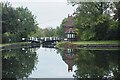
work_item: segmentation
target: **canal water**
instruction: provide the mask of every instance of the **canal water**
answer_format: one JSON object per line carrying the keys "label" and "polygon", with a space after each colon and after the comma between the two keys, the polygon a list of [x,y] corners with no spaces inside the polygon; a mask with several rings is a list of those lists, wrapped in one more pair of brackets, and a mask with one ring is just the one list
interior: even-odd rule
{"label": "canal water", "polygon": [[19,79],[26,78],[101,78],[103,79],[108,78],[112,80],[114,79],[112,78],[118,78],[118,77],[120,73],[119,71],[120,69],[119,61],[120,57],[119,50],[112,50],[114,49],[106,50],[94,50],[76,49],[70,49],[66,48],[62,49],[49,48],[41,47],[28,47],[26,48],[20,48],[3,50],[2,53],[2,77],[5,78],[15,78]]}

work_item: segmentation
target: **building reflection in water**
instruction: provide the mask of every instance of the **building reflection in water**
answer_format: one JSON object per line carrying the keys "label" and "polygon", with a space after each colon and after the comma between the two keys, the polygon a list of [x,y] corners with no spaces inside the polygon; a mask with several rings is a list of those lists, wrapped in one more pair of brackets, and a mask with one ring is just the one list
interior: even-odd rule
{"label": "building reflection in water", "polygon": [[[119,50],[87,50],[77,49],[73,47],[66,47],[62,50],[59,50],[60,55],[61,54],[63,61],[67,64],[68,68],[68,72],[76,72],[73,74],[74,78],[100,78],[102,80],[104,79],[108,80],[108,78],[110,78],[109,80],[119,80],[120,78],[119,79],[120,70],[119,65],[120,57]],[[76,70],[73,71],[73,67],[74,65],[76,66]]]}
{"label": "building reflection in water", "polygon": [[63,54],[62,58],[64,62],[68,65],[68,72],[72,71],[70,72],[72,72],[74,64],[74,61],[76,56],[76,52],[77,50],[76,49],[68,48],[64,48],[63,53]]}

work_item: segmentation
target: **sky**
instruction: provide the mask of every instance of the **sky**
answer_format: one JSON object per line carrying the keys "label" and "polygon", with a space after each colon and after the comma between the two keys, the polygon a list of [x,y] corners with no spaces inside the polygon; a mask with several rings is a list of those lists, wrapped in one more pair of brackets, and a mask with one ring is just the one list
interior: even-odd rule
{"label": "sky", "polygon": [[13,7],[20,7],[18,6],[28,7],[29,10],[33,12],[31,13],[36,16],[36,21],[37,21],[39,25],[37,25],[41,28],[46,28],[50,27],[55,28],[58,26],[60,26],[61,23],[64,18],[68,18],[67,17],[69,13],[70,15],[74,13],[72,12],[74,12],[76,8],[71,5],[67,3],[67,0],[1,0],[3,1],[7,1],[11,3]]}

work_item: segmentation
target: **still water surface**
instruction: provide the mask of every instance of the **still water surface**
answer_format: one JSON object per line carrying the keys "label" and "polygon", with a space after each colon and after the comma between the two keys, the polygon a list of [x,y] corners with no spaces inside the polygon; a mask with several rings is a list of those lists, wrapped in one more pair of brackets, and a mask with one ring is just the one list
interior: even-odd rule
{"label": "still water surface", "polygon": [[120,59],[118,50],[92,50],[74,49],[63,49],[47,48],[40,47],[34,48],[31,47],[27,48],[22,48],[3,50],[2,53],[2,62],[3,60],[2,66],[2,70],[3,70],[2,74],[3,78],[26,78],[24,77],[31,78],[117,78],[119,75],[119,64],[118,60]]}
{"label": "still water surface", "polygon": [[[39,48],[36,52],[37,52],[38,60],[39,61],[37,65],[36,64],[36,69],[38,70],[33,71],[31,75],[28,77],[33,78],[72,78],[74,73],[75,72],[68,72],[67,67],[68,69],[68,65],[63,61],[61,56],[59,55],[61,54],[58,54],[56,49],[46,48],[41,48],[43,47]],[[75,66],[73,68],[75,71]]]}

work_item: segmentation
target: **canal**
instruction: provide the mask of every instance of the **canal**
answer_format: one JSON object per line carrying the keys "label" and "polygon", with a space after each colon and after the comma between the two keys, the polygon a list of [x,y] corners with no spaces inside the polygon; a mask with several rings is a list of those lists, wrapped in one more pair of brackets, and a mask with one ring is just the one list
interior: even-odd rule
{"label": "canal", "polygon": [[38,47],[22,47],[20,48],[3,50],[2,53],[2,77],[5,78],[14,78],[18,79],[29,78],[97,78],[106,79],[113,80],[117,79],[120,73],[119,71],[120,69],[119,61],[120,57],[119,50],[111,50],[113,49],[107,50],[94,50],[76,49],[70,49],[66,48],[62,49],[51,48],[47,48],[40,46],[36,46]]}

